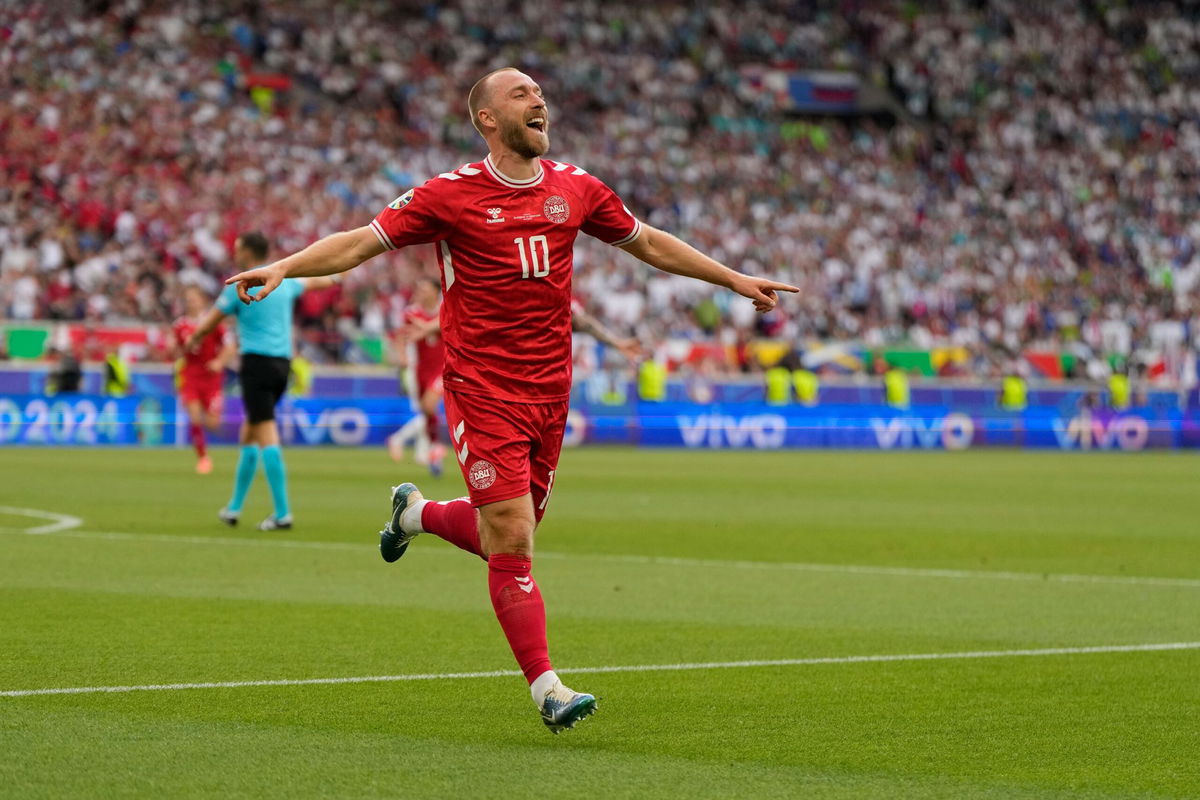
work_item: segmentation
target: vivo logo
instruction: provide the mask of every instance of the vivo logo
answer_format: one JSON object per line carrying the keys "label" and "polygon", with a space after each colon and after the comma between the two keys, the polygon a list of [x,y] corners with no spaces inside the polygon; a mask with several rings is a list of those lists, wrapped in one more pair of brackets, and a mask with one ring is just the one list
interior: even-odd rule
{"label": "vivo logo", "polygon": [[284,419],[285,439],[294,440],[298,437],[306,444],[319,444],[328,442],[339,445],[362,445],[368,437],[370,423],[366,412],[360,409],[351,407],[325,408],[314,418],[302,408],[294,408]]}
{"label": "vivo logo", "polygon": [[1141,417],[1131,416],[1104,420],[1084,414],[1074,417],[1065,425],[1058,419],[1053,420],[1053,428],[1059,447],[1067,450],[1077,448],[1081,450],[1097,449],[1102,450],[1117,449],[1129,451],[1143,450],[1148,442],[1150,432],[1149,423]]}
{"label": "vivo logo", "polygon": [[941,418],[935,418],[926,423],[923,419],[912,417],[898,417],[887,420],[872,417],[870,424],[880,449],[909,449],[916,447],[931,449],[942,447],[948,450],[960,450],[970,448],[976,428],[971,418],[965,414],[953,413]]}
{"label": "vivo logo", "polygon": [[775,449],[784,446],[787,429],[786,419],[780,415],[768,414],[739,417],[716,414],[703,414],[696,417],[680,416],[676,418],[684,444],[688,447],[732,448],[751,447],[758,449]]}

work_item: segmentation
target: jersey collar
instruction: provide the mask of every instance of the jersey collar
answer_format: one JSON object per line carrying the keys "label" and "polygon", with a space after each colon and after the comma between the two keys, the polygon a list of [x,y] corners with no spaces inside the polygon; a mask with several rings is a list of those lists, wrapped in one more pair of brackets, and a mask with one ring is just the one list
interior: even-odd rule
{"label": "jersey collar", "polygon": [[492,161],[490,152],[485,158],[483,163],[489,174],[498,182],[507,187],[520,189],[533,187],[541,183],[545,175],[540,158],[538,162],[538,172],[534,177],[526,179],[516,179],[505,175],[496,168]]}

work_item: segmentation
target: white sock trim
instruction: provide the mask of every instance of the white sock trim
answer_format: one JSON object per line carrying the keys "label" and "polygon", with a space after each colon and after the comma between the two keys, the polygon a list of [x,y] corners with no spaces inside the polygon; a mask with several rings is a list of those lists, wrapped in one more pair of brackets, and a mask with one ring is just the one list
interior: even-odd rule
{"label": "white sock trim", "polygon": [[422,513],[425,506],[429,501],[425,499],[421,499],[404,510],[401,516],[400,523],[402,531],[406,533],[425,533],[422,524]]}
{"label": "white sock trim", "polygon": [[537,677],[530,685],[533,702],[540,708],[545,695],[559,682],[559,678],[553,670],[547,670]]}

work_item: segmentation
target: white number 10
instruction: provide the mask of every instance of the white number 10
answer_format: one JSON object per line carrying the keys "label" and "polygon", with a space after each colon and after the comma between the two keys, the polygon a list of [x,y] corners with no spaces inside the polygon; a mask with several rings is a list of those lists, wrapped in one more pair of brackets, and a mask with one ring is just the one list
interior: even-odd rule
{"label": "white number 10", "polygon": [[[526,240],[521,236],[513,240],[518,247],[522,268],[522,278],[530,278],[530,268],[532,263],[532,277],[541,278],[548,276],[550,269],[547,237],[543,235],[529,237],[528,244],[528,254],[526,248]],[[539,258],[538,245],[541,251]]]}

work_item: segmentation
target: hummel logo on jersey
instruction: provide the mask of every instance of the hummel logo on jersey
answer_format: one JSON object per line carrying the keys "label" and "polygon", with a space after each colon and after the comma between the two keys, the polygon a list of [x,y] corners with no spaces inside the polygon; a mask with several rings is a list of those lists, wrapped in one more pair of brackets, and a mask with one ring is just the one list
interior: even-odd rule
{"label": "hummel logo on jersey", "polygon": [[532,593],[533,585],[531,577],[526,576],[524,577],[517,577],[514,579],[518,584],[519,588],[526,593]]}
{"label": "hummel logo on jersey", "polygon": [[500,207],[489,207],[486,211],[490,218],[484,221],[488,224],[502,223],[506,221],[501,215],[503,212]]}

